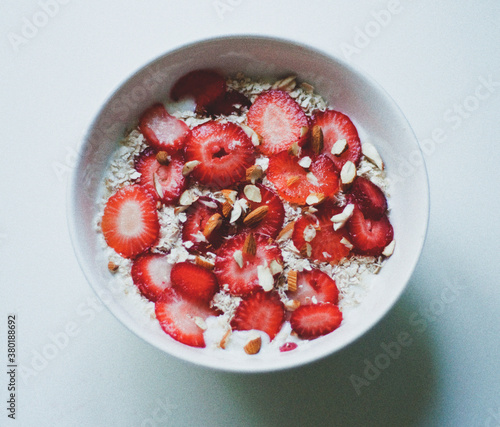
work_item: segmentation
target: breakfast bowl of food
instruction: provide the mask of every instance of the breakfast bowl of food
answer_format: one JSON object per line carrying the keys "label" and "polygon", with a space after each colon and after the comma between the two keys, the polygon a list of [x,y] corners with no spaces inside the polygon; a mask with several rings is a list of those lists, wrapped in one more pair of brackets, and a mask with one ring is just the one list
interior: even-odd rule
{"label": "breakfast bowl of food", "polygon": [[[132,75],[105,101],[82,142],[68,198],[68,221],[76,256],[90,285],[113,314],[134,333],[167,354],[209,368],[238,372],[267,372],[300,366],[338,352],[368,331],[389,311],[404,291],[418,260],[425,239],[428,217],[428,181],[420,148],[408,122],[391,97],[367,76],[338,59],[310,47],[281,39],[253,36],[232,36],[200,41],[164,54]],[[418,165],[409,172],[401,166],[416,159]]]}

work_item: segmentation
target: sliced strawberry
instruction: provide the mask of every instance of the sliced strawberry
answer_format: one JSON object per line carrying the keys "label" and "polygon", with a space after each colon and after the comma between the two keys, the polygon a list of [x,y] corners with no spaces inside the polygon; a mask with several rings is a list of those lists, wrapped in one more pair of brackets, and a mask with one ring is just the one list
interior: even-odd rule
{"label": "sliced strawberry", "polygon": [[[319,111],[314,114],[312,118],[312,125],[322,127],[324,147],[322,152],[330,157],[334,162],[339,172],[342,167],[347,161],[351,161],[357,166],[361,159],[361,145],[357,130],[349,117],[337,111],[330,110]],[[345,139],[347,143],[347,149],[339,156],[332,154],[331,149],[336,142],[341,139]]]}
{"label": "sliced strawberry", "polygon": [[242,112],[243,107],[250,107],[251,103],[247,97],[240,92],[231,90],[226,92],[225,94],[207,107],[207,112],[212,115],[224,115],[228,116],[234,113],[238,114]]}
{"label": "sliced strawberry", "polygon": [[290,298],[299,301],[301,305],[321,302],[337,304],[339,293],[336,283],[330,276],[318,269],[314,269],[310,271],[305,270],[298,273],[297,290],[289,293]]}
{"label": "sliced strawberry", "polygon": [[226,83],[224,77],[216,71],[203,69],[204,70],[194,70],[181,77],[173,86],[170,93],[170,97],[175,101],[189,97],[194,98],[199,112],[204,111],[206,107],[224,95],[226,91]]}
{"label": "sliced strawberry", "polygon": [[208,303],[219,289],[216,277],[213,272],[193,263],[187,262],[180,262],[175,264],[172,268],[170,277],[172,282],[172,287],[185,297],[191,299],[201,301]]}
{"label": "sliced strawberry", "polygon": [[239,126],[233,123],[223,123],[211,121],[194,128],[186,147],[186,161],[196,160],[202,162],[192,171],[191,176],[201,183],[214,188],[222,189],[244,179],[247,168],[255,163],[255,152],[251,140]]}
{"label": "sliced strawberry", "polygon": [[296,141],[300,147],[306,142],[307,134],[303,128],[308,128],[309,124],[308,119],[300,106],[286,91],[278,90],[270,90],[259,95],[250,108],[247,117],[248,125],[264,139],[259,147],[262,152],[267,155],[278,153],[282,151],[287,151]]}
{"label": "sliced strawberry", "polygon": [[131,271],[131,275],[134,283],[145,297],[154,302],[165,289],[171,287],[170,278],[170,273],[172,266],[165,255],[154,253],[144,253],[135,258],[132,264]]}
{"label": "sliced strawberry", "polygon": [[233,318],[231,321],[231,326],[233,330],[259,330],[267,333],[272,341],[281,328],[285,318],[284,306],[276,292],[258,292],[243,299],[240,303],[236,310]]}
{"label": "sliced strawberry", "polygon": [[271,157],[269,163],[267,174],[267,178],[274,184],[280,196],[291,203],[305,204],[308,196],[312,193],[323,194],[325,198],[332,196],[338,192],[339,188],[339,177],[332,161],[326,155],[320,155],[312,158],[312,162],[309,168],[305,168],[299,165],[300,159],[285,152],[282,152]]}
{"label": "sliced strawberry", "polygon": [[155,313],[162,329],[174,339],[184,344],[195,347],[205,347],[205,343],[203,334],[204,330],[198,325],[216,312],[209,308],[207,304],[182,297],[178,292],[171,288],[167,288],[159,297],[155,304]]}
{"label": "sliced strawberry", "polygon": [[101,225],[104,237],[108,245],[121,255],[127,258],[131,258],[147,250],[154,244],[158,237],[160,229],[158,219],[155,200],[147,191],[138,185],[132,185],[121,188],[109,198],[106,204],[103,215]]}
{"label": "sliced strawberry", "polygon": [[293,312],[290,318],[290,323],[293,331],[295,331],[301,338],[308,339],[313,339],[331,332],[338,328],[342,321],[342,313],[336,305],[329,303],[321,303],[317,304],[302,305]]}
{"label": "sliced strawberry", "polygon": [[[305,257],[322,262],[337,263],[349,255],[349,249],[340,241],[346,237],[347,233],[344,226],[335,232],[331,218],[332,216],[341,212],[342,208],[334,208],[328,203],[321,206],[316,214],[304,214],[296,220],[292,236],[292,240],[296,248],[301,251],[301,254]],[[309,244],[311,249],[311,256],[307,255],[307,244]]]}
{"label": "sliced strawberry", "polygon": [[[215,261],[215,267],[214,272],[221,287],[227,285],[228,289],[231,294],[240,296],[249,294],[262,288],[259,281],[258,266],[262,266],[260,270],[265,267],[270,267],[273,260],[283,265],[281,251],[275,243],[269,243],[268,237],[262,235],[256,234],[254,236],[256,243],[256,251],[254,255],[242,251],[247,234],[239,234],[227,240],[218,251]],[[237,263],[238,253],[235,258],[235,251],[241,252],[242,258],[242,267]],[[276,277],[278,273],[273,276]]]}
{"label": "sliced strawberry", "polygon": [[210,247],[217,249],[221,244],[227,227],[224,223],[218,228],[213,231],[206,236],[204,234],[209,220],[213,215],[218,214],[222,216],[222,205],[217,201],[208,197],[201,197],[191,205],[186,211],[187,218],[183,225],[182,234],[182,238],[184,242],[192,242],[193,244],[191,248],[198,251],[202,251]]}
{"label": "sliced strawberry", "polygon": [[182,121],[170,115],[162,104],[155,104],[145,111],[140,119],[139,128],[145,137],[148,144],[159,151],[166,151],[170,153],[177,151],[183,147],[186,140],[190,133],[189,127]]}
{"label": "sliced strawberry", "polygon": [[393,240],[393,228],[389,220],[385,215],[378,220],[369,219],[365,217],[359,208],[355,208],[353,213],[346,225],[349,234],[348,239],[354,246],[356,252],[366,255],[379,256],[387,245]]}
{"label": "sliced strawberry", "polygon": [[387,209],[387,201],[384,194],[380,188],[370,181],[362,177],[357,177],[351,187],[347,196],[350,202],[355,203],[366,218],[378,220],[384,215]]}
{"label": "sliced strawberry", "polygon": [[238,197],[246,199],[249,206],[249,212],[261,206],[267,205],[269,208],[268,212],[265,217],[250,229],[249,227],[244,227],[244,231],[250,231],[261,234],[268,237],[275,238],[281,229],[282,229],[285,213],[283,205],[279,196],[270,189],[260,184],[256,184],[260,191],[262,202],[257,202],[249,200],[245,195],[243,188]]}
{"label": "sliced strawberry", "polygon": [[146,149],[135,162],[135,169],[142,174],[138,183],[148,190],[156,199],[161,201],[166,204],[172,204],[177,202],[180,196],[185,189],[187,184],[182,172],[184,161],[182,156],[179,152],[172,156],[169,165],[161,165],[156,159],[156,152],[151,149]]}
{"label": "sliced strawberry", "polygon": [[286,342],[286,343],[279,347],[280,352],[286,352],[291,351],[297,348],[298,346],[296,343],[292,342]]}

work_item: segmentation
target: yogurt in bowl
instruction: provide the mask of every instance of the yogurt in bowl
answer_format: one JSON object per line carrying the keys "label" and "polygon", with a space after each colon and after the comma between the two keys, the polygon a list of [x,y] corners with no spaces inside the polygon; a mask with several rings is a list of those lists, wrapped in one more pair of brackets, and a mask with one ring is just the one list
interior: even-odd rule
{"label": "yogurt in bowl", "polygon": [[[417,142],[403,116],[386,94],[364,76],[335,59],[307,47],[280,40],[256,37],[229,37],[192,44],[161,57],[134,75],[110,98],[96,118],[82,147],[81,156],[74,178],[69,208],[70,226],[77,256],[91,285],[113,313],[134,332],[167,353],[201,365],[230,371],[261,372],[297,366],[338,351],[368,330],[391,308],[405,287],[418,258],[425,235],[428,202],[427,179],[424,168],[405,178],[396,176],[399,159],[420,154]],[[138,252],[125,253],[104,238],[108,229],[102,223],[110,198],[127,186],[140,189],[151,196],[158,220],[157,236]],[[173,166],[178,149],[167,144],[162,151],[154,137],[162,133],[157,120],[163,114],[162,105],[167,115],[183,123],[187,132],[179,174],[187,179],[171,200],[165,197],[170,187],[162,187],[157,165],[148,186],[143,182],[151,169],[138,167],[144,157],[159,163],[164,152],[166,169]],[[391,226],[391,237],[378,246],[366,247],[357,239],[355,221],[370,215],[357,195],[363,179],[389,195],[389,215],[384,209],[369,221],[379,222],[383,216]],[[236,111],[213,111],[213,100],[201,99],[195,89],[177,98],[175,91],[195,70],[213,70],[224,78],[226,90],[245,96],[231,105]],[[232,141],[242,142],[234,151],[237,157],[249,151],[244,167],[227,168],[225,173],[206,175],[201,147],[217,147],[210,157],[216,162],[231,159],[232,148],[211,139],[228,132]],[[159,280],[167,288],[166,296],[152,296],[132,271],[146,251],[160,267]],[[332,141],[328,129],[333,116],[328,111],[342,112],[358,131],[360,147],[358,158],[348,158],[356,143],[351,135]],[[238,285],[238,274],[249,265],[248,256],[260,257],[248,282]],[[213,230],[202,221],[198,231],[185,225],[203,210],[205,220],[213,219]],[[323,332],[307,330],[317,315],[331,322]],[[185,315],[195,325],[183,328],[173,313]],[[221,100],[220,88],[207,77],[215,98]],[[273,314],[263,324],[258,320],[268,315],[260,308],[268,306]],[[185,341],[184,334],[202,336],[203,340]],[[333,282],[310,275],[311,270],[324,274]],[[270,200],[278,200],[283,211],[282,217]],[[322,130],[323,142],[318,150],[318,128]],[[264,209],[268,218],[254,220]],[[290,224],[295,225],[290,237],[286,235]],[[155,263],[144,270],[156,273]],[[200,272],[202,280],[190,280]],[[200,304],[212,312],[199,311]],[[337,242],[342,250],[336,255]],[[197,311],[185,309],[196,305]],[[200,333],[188,334],[191,328]]]}

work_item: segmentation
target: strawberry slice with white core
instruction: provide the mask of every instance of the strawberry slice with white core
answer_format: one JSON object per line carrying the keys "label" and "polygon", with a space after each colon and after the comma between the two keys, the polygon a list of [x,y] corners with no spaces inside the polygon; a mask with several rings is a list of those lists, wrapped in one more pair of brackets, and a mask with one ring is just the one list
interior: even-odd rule
{"label": "strawberry slice with white core", "polygon": [[274,262],[284,265],[280,249],[275,243],[270,243],[268,237],[258,234],[254,235],[256,246],[255,254],[248,253],[244,251],[244,244],[248,234],[239,234],[227,240],[220,248],[217,253],[214,272],[221,287],[227,285],[230,294],[240,296],[247,295],[253,292],[263,289],[263,285],[262,281],[266,274],[274,279],[279,275],[279,271],[272,275],[273,267],[270,265]]}
{"label": "strawberry slice with white core", "polygon": [[131,275],[134,283],[145,297],[154,302],[165,289],[171,287],[170,276],[172,265],[165,255],[156,253],[144,253],[134,259],[131,270]]}
{"label": "strawberry slice with white core", "polygon": [[304,205],[309,195],[314,194],[320,194],[327,198],[337,193],[339,189],[339,175],[331,159],[324,155],[315,156],[311,158],[311,162],[309,167],[305,168],[299,164],[301,159],[286,152],[282,152],[271,157],[269,163],[267,173],[267,177],[275,186],[280,196],[289,202]]}
{"label": "strawberry slice with white core", "polygon": [[380,188],[370,181],[362,177],[357,177],[350,188],[347,198],[358,207],[366,218],[377,220],[381,218],[385,213],[387,209],[387,201],[384,194]]}
{"label": "strawberry slice with white core", "polygon": [[268,206],[269,209],[265,217],[254,226],[250,228],[248,227],[244,227],[243,231],[250,231],[261,234],[268,237],[275,238],[282,228],[285,214],[284,208],[280,198],[274,191],[260,184],[255,185],[259,189],[261,200],[262,201],[258,202],[251,200],[246,197],[243,188],[239,195],[239,198],[246,199],[249,207],[248,212],[250,212],[262,206]]}
{"label": "strawberry slice with white core", "polygon": [[337,304],[339,293],[335,280],[317,268],[310,271],[305,270],[298,273],[297,286],[297,290],[294,292],[289,292],[289,297],[300,302],[301,305],[326,302]]}
{"label": "strawberry slice with white core", "polygon": [[155,304],[155,314],[163,331],[179,342],[194,347],[205,347],[205,342],[203,334],[206,328],[205,321],[210,316],[215,315],[215,312],[209,308],[207,304],[186,298],[171,288],[167,288],[159,297]]}
{"label": "strawberry slice with white core", "polygon": [[300,147],[306,142],[309,123],[308,119],[301,107],[286,91],[278,90],[270,90],[259,95],[250,108],[247,117],[248,125],[263,138],[262,142],[259,148],[265,155],[275,154],[282,151],[286,151],[296,142]]}
{"label": "strawberry slice with white core", "polygon": [[251,140],[241,127],[233,123],[224,123],[211,121],[193,128],[192,134],[187,143],[185,155],[187,161],[199,161],[200,163],[191,173],[192,177],[201,183],[210,187],[221,189],[229,186],[244,179],[248,167],[254,164],[255,158],[255,152]]}
{"label": "strawberry slice with white core", "polygon": [[158,103],[153,105],[143,113],[139,123],[139,128],[146,139],[147,143],[158,151],[165,151],[172,153],[177,151],[183,148],[185,142],[190,133],[189,127],[182,121],[169,114],[163,105]]}
{"label": "strawberry slice with white core", "polygon": [[170,276],[172,283],[172,287],[185,297],[191,299],[202,301],[208,303],[213,297],[219,288],[216,277],[213,272],[193,263],[187,262],[179,262],[172,267]]}
{"label": "strawberry slice with white core", "polygon": [[306,339],[313,339],[331,332],[338,328],[342,321],[342,313],[336,305],[329,303],[319,303],[300,306],[291,314],[290,323],[293,331],[297,333],[299,337]]}
{"label": "strawberry slice with white core", "polygon": [[[358,166],[362,155],[360,139],[356,128],[348,116],[334,110],[327,110],[325,111],[319,111],[314,114],[312,118],[312,126],[320,126],[323,134],[323,153],[331,158],[339,171],[348,160]],[[346,139],[347,147],[339,156],[332,153],[332,148],[337,141]]]}
{"label": "strawberry slice with white core", "polygon": [[158,162],[156,158],[156,152],[151,149],[146,149],[135,162],[135,169],[141,173],[139,184],[148,190],[156,199],[161,201],[166,204],[173,204],[177,202],[180,196],[185,189],[187,184],[186,179],[182,173],[184,162],[182,155],[177,153],[171,157],[168,165],[163,165]]}
{"label": "strawberry slice with white core", "polygon": [[156,207],[156,202],[152,196],[144,189],[138,185],[130,185],[120,189],[113,195],[107,201],[102,219],[101,226],[104,237],[108,245],[121,255],[127,258],[132,258],[150,248],[156,241],[158,237],[160,229]]}
{"label": "strawberry slice with white core", "polygon": [[275,338],[282,326],[285,318],[284,306],[276,292],[258,292],[243,299],[240,303],[236,310],[233,318],[231,321],[231,326],[233,330],[259,330],[265,332],[269,336],[271,341]]}
{"label": "strawberry slice with white core", "polygon": [[359,208],[355,208],[353,213],[346,225],[349,234],[348,239],[354,246],[355,252],[365,255],[377,256],[381,255],[384,249],[393,239],[393,228],[389,220],[386,215],[377,220],[370,219],[365,217]]}
{"label": "strawberry slice with white core", "polygon": [[344,244],[342,239],[347,238],[347,233],[344,227],[334,231],[331,217],[341,212],[342,208],[332,206],[331,203],[324,203],[315,214],[305,214],[298,218],[295,223],[292,238],[294,245],[301,253],[305,257],[322,262],[327,262],[336,264],[346,257],[347,257],[350,251],[348,247]]}

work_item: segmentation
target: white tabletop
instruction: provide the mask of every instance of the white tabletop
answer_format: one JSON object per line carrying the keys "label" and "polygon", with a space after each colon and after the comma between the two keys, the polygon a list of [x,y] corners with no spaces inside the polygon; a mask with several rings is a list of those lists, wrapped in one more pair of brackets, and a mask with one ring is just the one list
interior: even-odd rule
{"label": "white tabletop", "polygon": [[[1,209],[0,214],[1,299],[0,341],[2,373],[0,380],[2,408],[8,407],[8,314],[17,315],[16,422],[8,418],[8,410],[0,409],[0,426],[221,426],[350,425],[489,426],[500,425],[500,284],[498,280],[500,125],[500,2],[492,0],[478,2],[389,0],[268,2],[263,0],[147,1],[5,0],[0,7],[0,92],[2,132],[0,142]],[[403,297],[387,317],[363,338],[338,354],[300,369],[264,375],[225,374],[195,367],[166,356],[128,331],[96,300],[75,259],[66,224],[67,183],[83,133],[103,101],[126,77],[152,59],[181,44],[213,36],[246,33],[278,36],[306,43],[344,59],[377,80],[397,102],[409,120],[424,150],[430,182],[431,208],[428,236],[420,261]],[[406,331],[412,343],[398,350],[398,336]]]}

